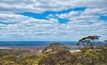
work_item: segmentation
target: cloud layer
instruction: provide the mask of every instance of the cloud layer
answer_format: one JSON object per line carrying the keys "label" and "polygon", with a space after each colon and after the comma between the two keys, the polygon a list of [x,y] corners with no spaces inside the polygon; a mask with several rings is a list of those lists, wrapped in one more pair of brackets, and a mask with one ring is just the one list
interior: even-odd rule
{"label": "cloud layer", "polygon": [[[95,1],[91,0],[84,0],[86,1],[80,0],[74,0],[76,1],[68,0],[32,0],[16,0],[9,0],[11,1],[5,0],[0,0],[0,36],[1,34],[0,39],[3,40],[77,40],[81,38],[82,37],[90,35],[100,35],[102,40],[106,39],[107,37],[106,35],[107,31],[107,20],[103,20],[99,17],[102,16],[107,16],[107,1],[105,0],[99,0]],[[64,13],[57,13],[53,14],[49,13],[49,15],[44,18],[46,19],[41,19],[35,18],[28,16],[26,16],[21,14],[17,14],[15,13],[30,12],[41,14],[47,11],[59,12],[65,10],[76,8],[81,8],[79,7],[83,7],[86,9],[82,11],[76,10],[78,11],[72,11]],[[64,24],[59,24],[60,20],[58,20],[59,18],[62,19],[67,19],[68,21],[68,22]]]}
{"label": "cloud layer", "polygon": [[84,0],[86,1],[80,0],[74,0],[76,1],[68,0],[56,0],[58,1],[54,0],[45,0],[47,1],[43,0],[29,0],[31,1],[27,0],[17,0],[19,1],[15,0],[8,0],[10,1],[6,0],[0,0],[0,11],[11,12],[21,12],[30,11],[35,12],[39,13],[37,12],[41,13],[39,12],[50,11],[61,11],[65,9],[73,8],[78,7],[86,7],[97,8],[101,8],[106,6],[107,1],[105,0],[96,0],[98,1],[90,0]]}

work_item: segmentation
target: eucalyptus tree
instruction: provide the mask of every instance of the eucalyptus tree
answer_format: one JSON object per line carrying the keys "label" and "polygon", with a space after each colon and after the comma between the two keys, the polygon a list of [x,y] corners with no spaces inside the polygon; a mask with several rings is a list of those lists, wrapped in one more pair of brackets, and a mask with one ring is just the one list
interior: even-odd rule
{"label": "eucalyptus tree", "polygon": [[70,50],[70,48],[66,46],[65,45],[58,42],[54,42],[56,43],[52,43],[48,45],[48,46],[44,48],[42,52],[43,52],[45,56],[42,57],[39,62],[38,65],[72,65],[77,63],[77,57],[76,57],[70,53],[72,52],[68,51]]}
{"label": "eucalyptus tree", "polygon": [[[76,44],[78,46],[82,46],[80,49],[82,53],[80,54],[83,54],[79,56],[79,60],[81,61],[78,61],[84,65],[89,65],[87,64],[92,65],[94,64],[95,65],[95,63],[97,61],[92,61],[96,59],[94,58],[98,56],[94,56],[97,55],[95,53],[95,44],[97,43],[96,40],[98,40],[100,36],[95,35],[93,36],[88,36],[80,39]],[[96,55],[94,55],[94,54],[95,54]]]}
{"label": "eucalyptus tree", "polygon": [[82,46],[80,45],[85,46],[91,48],[91,49],[94,48],[96,42],[94,41],[97,40],[101,37],[96,35],[95,35],[93,36],[89,36],[82,38],[78,41],[76,45],[79,46],[79,45]]}
{"label": "eucalyptus tree", "polygon": [[64,50],[69,50],[70,48],[66,46],[65,45],[58,42],[54,42],[56,43],[52,43],[45,47],[42,51],[44,53],[53,53]]}

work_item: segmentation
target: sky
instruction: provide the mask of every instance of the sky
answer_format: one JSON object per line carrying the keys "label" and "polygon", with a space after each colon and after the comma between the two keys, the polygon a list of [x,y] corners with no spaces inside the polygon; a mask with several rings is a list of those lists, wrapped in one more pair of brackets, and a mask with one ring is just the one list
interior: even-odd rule
{"label": "sky", "polygon": [[5,41],[9,40],[10,41],[44,41],[44,40],[48,41],[52,40],[69,41],[75,41],[87,36],[92,35],[96,35],[101,36],[99,40],[103,40],[107,39],[107,0],[0,0],[0,40],[3,41],[3,40]]}

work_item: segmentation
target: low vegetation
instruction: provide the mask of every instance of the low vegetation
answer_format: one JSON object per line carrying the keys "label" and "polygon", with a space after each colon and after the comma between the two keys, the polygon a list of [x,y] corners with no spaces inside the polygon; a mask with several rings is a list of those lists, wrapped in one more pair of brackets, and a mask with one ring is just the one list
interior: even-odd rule
{"label": "low vegetation", "polygon": [[36,49],[28,48],[30,49],[19,49],[21,48],[13,49],[0,49],[0,65],[107,65],[107,40],[104,40],[104,44],[102,45],[98,45],[96,44],[100,42],[97,40],[101,37],[96,35],[94,36],[88,36],[80,39],[76,45],[79,46],[81,46],[80,51],[76,52],[70,52],[70,48],[69,48],[66,46],[62,44],[57,42],[53,43],[52,43],[46,47],[41,50],[43,51],[38,51],[37,47]]}

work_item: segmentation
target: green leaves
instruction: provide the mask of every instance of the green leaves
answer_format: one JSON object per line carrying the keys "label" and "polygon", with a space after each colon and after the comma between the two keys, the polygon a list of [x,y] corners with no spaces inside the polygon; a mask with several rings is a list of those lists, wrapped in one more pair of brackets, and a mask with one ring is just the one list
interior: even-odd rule
{"label": "green leaves", "polygon": [[93,48],[94,44],[94,40],[98,40],[100,36],[95,35],[93,36],[88,36],[81,39],[76,43],[77,46],[82,45],[83,46],[87,46],[91,48]]}
{"label": "green leaves", "polygon": [[[98,40],[100,36],[95,35],[93,36],[89,36],[82,38],[78,41],[76,45],[78,46],[81,45],[84,47],[80,48],[81,52],[75,55],[78,57],[79,61],[78,63],[82,65],[105,65],[107,62],[107,57],[106,59],[107,55],[107,44],[106,44],[99,46],[95,46],[95,43],[100,43],[95,41]],[[107,40],[103,41],[106,42],[107,42]]]}
{"label": "green leaves", "polygon": [[41,51],[44,53],[55,53],[62,50],[67,50],[71,49],[63,44],[56,42],[54,43],[52,43],[50,44]]}
{"label": "green leaves", "polygon": [[76,64],[77,58],[78,57],[73,56],[69,50],[71,49],[63,44],[56,42],[54,43],[52,43],[48,45],[48,46],[44,48],[42,52],[46,54],[43,54],[46,56],[42,56],[44,57],[39,61],[39,65],[71,65]]}
{"label": "green leaves", "polygon": [[77,59],[78,58],[73,55],[68,51],[60,51],[54,54],[49,55],[44,57],[40,60],[38,65],[71,65],[75,64],[76,65]]}

